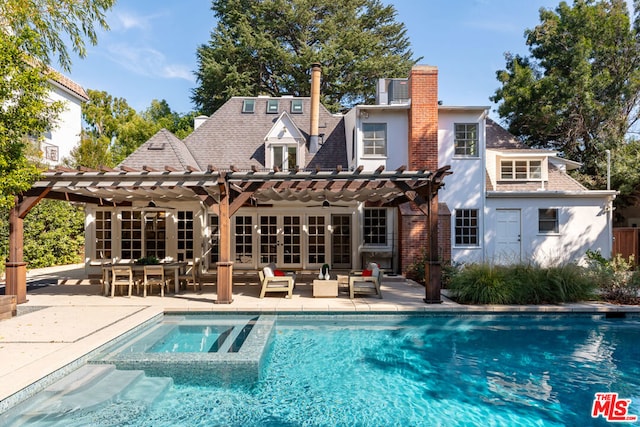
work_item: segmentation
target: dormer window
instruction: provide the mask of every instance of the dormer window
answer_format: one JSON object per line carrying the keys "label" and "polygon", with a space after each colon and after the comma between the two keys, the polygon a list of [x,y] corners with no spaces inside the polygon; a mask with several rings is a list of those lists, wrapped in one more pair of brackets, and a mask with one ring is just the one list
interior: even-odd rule
{"label": "dormer window", "polygon": [[282,171],[296,170],[297,162],[297,145],[274,145],[271,147],[272,153],[273,167],[278,168]]}
{"label": "dormer window", "polygon": [[271,99],[267,101],[267,111],[265,111],[269,114],[277,114],[278,112],[278,100],[276,99]]}
{"label": "dormer window", "polygon": [[303,105],[302,100],[298,100],[292,100],[291,103],[291,113],[296,114],[302,114],[303,112]]}
{"label": "dormer window", "polygon": [[255,101],[254,99],[245,99],[244,101],[243,99],[242,113],[254,113]]}
{"label": "dormer window", "polygon": [[542,179],[542,160],[513,160],[500,160],[500,179],[507,181],[511,180],[524,181],[538,181]]}

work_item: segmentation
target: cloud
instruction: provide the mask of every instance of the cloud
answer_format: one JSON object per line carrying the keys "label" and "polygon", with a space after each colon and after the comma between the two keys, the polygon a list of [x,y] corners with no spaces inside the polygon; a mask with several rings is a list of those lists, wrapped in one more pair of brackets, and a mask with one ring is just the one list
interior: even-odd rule
{"label": "cloud", "polygon": [[124,43],[112,44],[108,46],[108,55],[111,61],[136,74],[148,77],[171,79],[182,79],[193,83],[195,80],[187,65],[179,64],[170,64],[163,53],[150,47],[139,47]]}

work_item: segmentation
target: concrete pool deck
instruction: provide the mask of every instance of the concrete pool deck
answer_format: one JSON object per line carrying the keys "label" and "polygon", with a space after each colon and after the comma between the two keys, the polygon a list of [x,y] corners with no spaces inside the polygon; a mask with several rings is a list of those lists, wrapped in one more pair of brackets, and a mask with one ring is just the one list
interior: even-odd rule
{"label": "concrete pool deck", "polygon": [[460,305],[443,296],[441,304],[427,304],[423,302],[424,288],[415,282],[399,277],[385,277],[381,287],[383,300],[371,295],[349,299],[348,293],[341,292],[337,298],[313,298],[311,284],[297,284],[292,299],[286,299],[279,293],[269,294],[263,299],[259,299],[259,285],[255,284],[234,285],[232,304],[215,304],[215,286],[206,286],[199,293],[190,290],[161,297],[157,295],[124,297],[109,298],[101,295],[101,286],[84,280],[84,265],[32,270],[28,274],[30,289],[27,294],[28,302],[18,306],[18,316],[0,322],[0,413],[22,400],[23,395],[38,391],[40,379],[50,376],[51,382],[57,379],[55,373],[74,364],[83,363],[89,353],[133,328],[166,312],[267,312],[271,313],[300,312],[331,314],[340,312],[363,313],[424,313],[441,312],[494,313],[545,313],[640,312],[640,306],[624,306],[595,302],[559,305],[525,306]]}

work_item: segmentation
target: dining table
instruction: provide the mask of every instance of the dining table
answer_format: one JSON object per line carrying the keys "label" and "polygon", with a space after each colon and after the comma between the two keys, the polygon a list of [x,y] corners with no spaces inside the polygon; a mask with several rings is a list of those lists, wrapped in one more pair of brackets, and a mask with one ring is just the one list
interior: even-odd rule
{"label": "dining table", "polygon": [[[111,276],[111,270],[114,265],[119,266],[131,266],[134,276],[143,277],[145,264],[140,264],[133,262],[118,262],[116,263],[106,263],[102,264],[103,276],[104,280],[103,287],[103,292],[105,296],[109,296]],[[180,270],[188,265],[188,262],[184,261],[168,261],[157,264],[163,266],[165,277],[169,277],[173,275],[175,285],[174,290],[176,294],[179,293],[179,280]]]}

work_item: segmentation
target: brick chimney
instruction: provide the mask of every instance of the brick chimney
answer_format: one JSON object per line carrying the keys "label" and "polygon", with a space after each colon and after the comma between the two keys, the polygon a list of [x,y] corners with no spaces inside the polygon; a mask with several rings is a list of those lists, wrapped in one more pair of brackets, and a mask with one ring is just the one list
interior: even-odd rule
{"label": "brick chimney", "polygon": [[417,170],[425,168],[431,171],[437,170],[438,166],[438,74],[437,66],[417,65],[412,68],[409,77],[409,95],[411,99],[411,106],[409,112],[409,124],[408,135],[409,139],[408,156],[408,170]]}
{"label": "brick chimney", "polygon": [[319,119],[320,97],[321,64],[317,63],[312,64],[311,77],[311,94],[310,117],[310,129],[309,152],[313,154],[318,151],[319,141]]}

